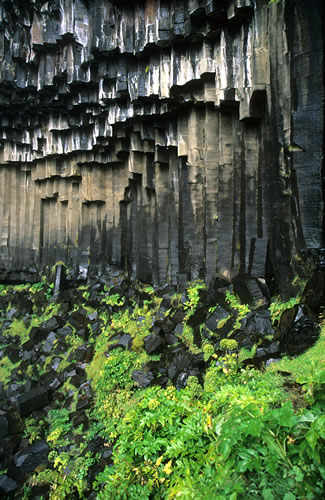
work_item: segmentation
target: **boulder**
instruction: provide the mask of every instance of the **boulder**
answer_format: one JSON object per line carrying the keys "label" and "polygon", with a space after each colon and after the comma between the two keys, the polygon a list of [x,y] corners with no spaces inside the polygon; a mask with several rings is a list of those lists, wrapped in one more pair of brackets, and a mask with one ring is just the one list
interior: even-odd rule
{"label": "boulder", "polygon": [[22,394],[17,397],[17,407],[19,412],[21,416],[27,416],[35,410],[43,407],[49,403],[48,394],[48,389],[44,387],[40,386],[30,391]]}
{"label": "boulder", "polygon": [[41,327],[44,328],[49,331],[54,331],[60,328],[64,325],[64,322],[60,316],[54,315],[49,319],[41,324]]}
{"label": "boulder", "polygon": [[90,320],[87,316],[87,312],[82,309],[77,310],[79,311],[75,311],[70,314],[69,321],[72,326],[77,330],[86,329],[88,325]]}
{"label": "boulder", "polygon": [[57,329],[56,333],[61,337],[65,338],[66,336],[71,334],[73,331],[73,330],[70,326],[66,325],[64,327]]}
{"label": "boulder", "polygon": [[259,311],[253,311],[247,314],[245,318],[242,320],[240,330],[241,330],[248,334],[254,334],[259,337],[269,336],[270,335],[274,335],[274,331],[271,320],[270,311],[268,310],[261,310]]}
{"label": "boulder", "polygon": [[235,294],[239,296],[241,303],[246,304],[255,304],[256,302],[260,302],[264,303],[268,297],[265,290],[265,286],[257,278],[253,278],[249,276],[245,275],[239,275],[234,277],[232,281],[234,289]]}
{"label": "boulder", "polygon": [[318,269],[314,271],[312,276],[305,286],[302,296],[301,301],[309,307],[314,314],[318,316],[321,311],[321,308],[324,307],[325,301],[325,270]]}
{"label": "boulder", "polygon": [[187,323],[190,327],[195,328],[201,325],[206,320],[207,308],[206,306],[200,306],[202,307],[198,307],[195,311],[194,314],[191,315],[187,322]]}
{"label": "boulder", "polygon": [[74,350],[73,349],[66,360],[70,362],[74,360],[78,362],[84,362],[89,363],[91,360],[94,351],[92,346],[90,345],[85,344]]}
{"label": "boulder", "polygon": [[216,308],[208,318],[208,319],[205,324],[207,328],[213,332],[217,331],[219,321],[226,320],[230,315],[230,314],[227,310],[220,306],[217,306]]}
{"label": "boulder", "polygon": [[109,350],[112,350],[118,348],[127,349],[131,349],[132,345],[132,339],[130,335],[128,334],[121,334],[123,335],[118,334],[114,336],[109,340],[117,340],[117,343],[109,346]]}
{"label": "boulder", "polygon": [[165,339],[168,345],[173,345],[178,343],[179,342],[179,338],[171,333],[167,333],[165,336]]}
{"label": "boulder", "polygon": [[0,410],[0,437],[6,436],[8,433],[9,428],[8,423],[6,412]]}
{"label": "boulder", "polygon": [[207,293],[207,299],[208,303],[212,305],[216,304],[216,302],[218,302],[220,298],[220,293],[218,293],[220,289],[225,289],[231,285],[231,281],[227,277],[220,274],[214,274],[211,279],[209,285]]}
{"label": "boulder", "polygon": [[16,467],[22,475],[23,474],[34,471],[37,466],[44,465],[48,464],[47,456],[48,458],[49,448],[48,444],[45,441],[41,440],[36,442],[15,454],[14,458],[14,462]]}
{"label": "boulder", "polygon": [[134,370],[132,374],[132,379],[138,384],[140,388],[144,388],[149,386],[153,380],[154,376],[150,371],[146,372],[145,370]]}
{"label": "boulder", "polygon": [[12,321],[12,320],[15,316],[17,312],[18,311],[14,308],[11,308],[6,314],[6,319],[10,321]]}
{"label": "boulder", "polygon": [[34,345],[39,343],[45,340],[49,333],[49,330],[41,327],[32,327],[30,331],[29,337],[31,341],[32,341]]}
{"label": "boulder", "polygon": [[46,354],[49,354],[51,351],[54,345],[57,338],[55,333],[53,331],[51,332],[50,332],[46,339],[41,348],[41,351]]}
{"label": "boulder", "polygon": [[42,384],[47,387],[53,391],[59,388],[62,384],[61,376],[59,376],[57,372],[53,369],[51,369],[51,370],[41,375],[39,379]]}
{"label": "boulder", "polygon": [[13,493],[18,487],[17,483],[12,479],[5,474],[0,476],[0,493],[4,495],[4,496]]}
{"label": "boulder", "polygon": [[89,397],[84,393],[80,395],[79,395],[77,403],[76,408],[77,411],[84,410],[88,409],[90,407],[91,401]]}
{"label": "boulder", "polygon": [[181,352],[176,353],[173,357],[171,362],[168,368],[168,376],[173,383],[175,383],[180,373],[185,372],[185,371],[190,369],[191,365],[191,354],[184,350],[179,351]]}
{"label": "boulder", "polygon": [[10,345],[5,348],[5,353],[8,357],[9,359],[12,363],[16,363],[19,361],[20,357],[20,351],[19,347],[14,345]]}
{"label": "boulder", "polygon": [[151,355],[156,354],[160,354],[165,349],[166,345],[166,341],[161,335],[157,334],[152,334],[144,338],[144,347],[147,353],[147,354]]}
{"label": "boulder", "polygon": [[174,325],[177,325],[182,323],[186,314],[186,312],[182,310],[177,310],[176,312],[170,315],[170,318]]}
{"label": "boulder", "polygon": [[281,350],[293,356],[297,355],[305,351],[315,343],[319,336],[320,330],[320,326],[314,319],[310,313],[309,309],[304,304],[299,304],[288,310],[284,311],[281,317],[279,327],[277,333],[277,337],[280,341],[280,346]]}
{"label": "boulder", "polygon": [[94,321],[97,317],[98,316],[98,312],[96,311],[93,312],[88,314],[88,318],[90,321]]}

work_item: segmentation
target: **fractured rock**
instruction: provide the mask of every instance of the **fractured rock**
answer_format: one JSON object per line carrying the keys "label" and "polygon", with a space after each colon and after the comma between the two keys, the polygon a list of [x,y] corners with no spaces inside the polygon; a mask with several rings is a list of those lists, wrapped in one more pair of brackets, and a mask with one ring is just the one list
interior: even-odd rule
{"label": "fractured rock", "polygon": [[144,388],[149,386],[153,380],[154,378],[153,374],[149,371],[147,372],[143,370],[134,370],[132,373],[132,377],[134,381],[138,384],[140,388]]}
{"label": "fractured rock", "polygon": [[17,402],[17,407],[19,412],[21,416],[27,416],[35,410],[43,407],[49,402],[48,397],[48,390],[44,387],[40,386],[26,393],[19,395],[16,400]]}
{"label": "fractured rock", "polygon": [[21,473],[32,472],[37,466],[42,465],[47,465],[48,462],[47,459],[49,451],[49,447],[47,443],[41,440],[36,442],[24,449],[15,454],[14,459],[14,463]]}
{"label": "fractured rock", "polygon": [[0,493],[2,493],[4,495],[9,494],[16,490],[18,487],[17,483],[12,479],[5,474],[0,477]]}
{"label": "fractured rock", "polygon": [[145,337],[144,342],[144,347],[147,354],[151,355],[156,354],[160,354],[164,350],[166,346],[166,342],[164,338],[158,334],[152,334]]}

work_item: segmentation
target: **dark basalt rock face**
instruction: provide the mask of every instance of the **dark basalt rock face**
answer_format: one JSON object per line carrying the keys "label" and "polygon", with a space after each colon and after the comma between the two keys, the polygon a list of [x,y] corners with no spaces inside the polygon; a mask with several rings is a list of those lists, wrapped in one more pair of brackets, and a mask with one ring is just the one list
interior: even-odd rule
{"label": "dark basalt rock face", "polygon": [[284,0],[270,7],[267,0],[151,0],[128,2],[101,0],[8,1],[0,0],[0,279],[21,281],[39,278],[44,269],[62,260],[75,277],[85,278],[89,272],[102,270],[107,264],[125,267],[131,276],[157,284],[180,284],[200,277],[209,282],[215,272],[227,278],[245,276],[246,293],[261,299],[265,279],[282,293],[290,293],[290,281],[295,273],[294,258],[302,249],[320,247],[323,243],[324,109],[322,0]]}

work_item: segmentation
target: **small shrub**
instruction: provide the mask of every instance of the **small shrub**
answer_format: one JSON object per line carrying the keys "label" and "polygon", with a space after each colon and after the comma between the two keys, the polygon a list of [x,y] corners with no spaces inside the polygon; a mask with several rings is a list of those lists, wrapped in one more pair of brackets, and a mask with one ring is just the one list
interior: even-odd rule
{"label": "small shrub", "polygon": [[204,283],[203,283],[199,281],[192,283],[187,290],[187,295],[188,299],[185,303],[184,305],[184,309],[188,311],[187,314],[187,319],[194,314],[197,307],[200,301],[200,290],[204,289],[205,287]]}
{"label": "small shrub", "polygon": [[241,322],[250,311],[250,310],[249,306],[245,304],[241,304],[238,298],[238,297],[231,293],[227,290],[226,295],[226,300],[232,309],[236,310],[238,314],[237,315],[235,323],[233,328],[230,333],[240,328]]}
{"label": "small shrub", "polygon": [[222,339],[220,342],[220,349],[224,350],[227,352],[231,352],[237,350],[238,346],[238,344],[236,340],[230,339]]}
{"label": "small shrub", "polygon": [[273,325],[276,325],[280,319],[282,314],[285,310],[290,309],[299,303],[300,299],[297,297],[290,298],[288,301],[284,302],[281,301],[280,297],[276,297],[278,298],[273,298],[269,308],[271,315],[271,320]]}

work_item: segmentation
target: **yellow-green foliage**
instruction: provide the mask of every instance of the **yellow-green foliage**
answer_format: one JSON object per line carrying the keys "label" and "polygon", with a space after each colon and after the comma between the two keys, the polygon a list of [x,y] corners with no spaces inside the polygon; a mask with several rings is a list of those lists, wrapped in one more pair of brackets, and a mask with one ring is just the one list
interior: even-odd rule
{"label": "yellow-green foliage", "polygon": [[304,353],[292,359],[286,357],[277,363],[271,364],[268,370],[272,372],[280,370],[290,372],[295,379],[296,380],[301,383],[313,378],[315,371],[325,371],[325,321],[322,320],[320,336],[314,345]]}
{"label": "yellow-green foliage", "polygon": [[205,342],[203,345],[204,360],[207,361],[215,354],[215,350],[212,344]]}
{"label": "yellow-green foliage", "polygon": [[282,314],[285,310],[290,309],[295,305],[299,303],[300,300],[299,297],[294,297],[285,302],[282,302],[280,297],[274,297],[271,303],[269,308],[271,315],[271,320],[273,325],[276,325]]}
{"label": "yellow-green foliage", "polygon": [[237,349],[238,348],[238,344],[236,340],[230,339],[222,339],[220,342],[220,349],[227,351],[233,351]]}
{"label": "yellow-green foliage", "polygon": [[25,325],[23,320],[19,318],[19,320],[15,318],[12,322],[10,328],[4,332],[4,335],[8,337],[12,337],[17,336],[20,338],[20,343],[22,344],[28,340],[29,334],[28,330]]}
{"label": "yellow-green foliage", "polygon": [[193,315],[200,301],[200,290],[204,289],[205,285],[202,281],[198,280],[190,284],[186,291],[188,298],[184,305],[184,309],[187,310],[187,314],[186,318],[188,319],[189,317]]}
{"label": "yellow-green foliage", "polygon": [[229,304],[231,308],[236,310],[238,314],[233,328],[229,334],[230,334],[234,331],[240,328],[241,322],[250,311],[250,307],[246,304],[241,304],[239,298],[235,295],[227,291],[226,294],[226,300],[228,304]]}
{"label": "yellow-green foliage", "polygon": [[9,328],[9,329],[4,331],[4,335],[7,337],[11,337],[18,336],[20,340],[20,344],[22,344],[26,342],[29,338],[30,330],[31,332],[32,327],[37,326],[43,321],[43,318],[39,318],[34,316],[31,321],[30,325],[26,329],[23,319],[17,319],[15,318],[12,322]]}
{"label": "yellow-green foliage", "polygon": [[201,352],[201,349],[196,346],[194,342],[194,336],[193,329],[189,326],[186,324],[184,324],[183,331],[181,337],[181,339],[191,352],[195,354]]}
{"label": "yellow-green foliage", "polygon": [[10,379],[11,372],[19,365],[19,361],[18,363],[12,363],[9,358],[6,356],[0,360],[0,381],[4,383],[5,388],[6,388]]}

